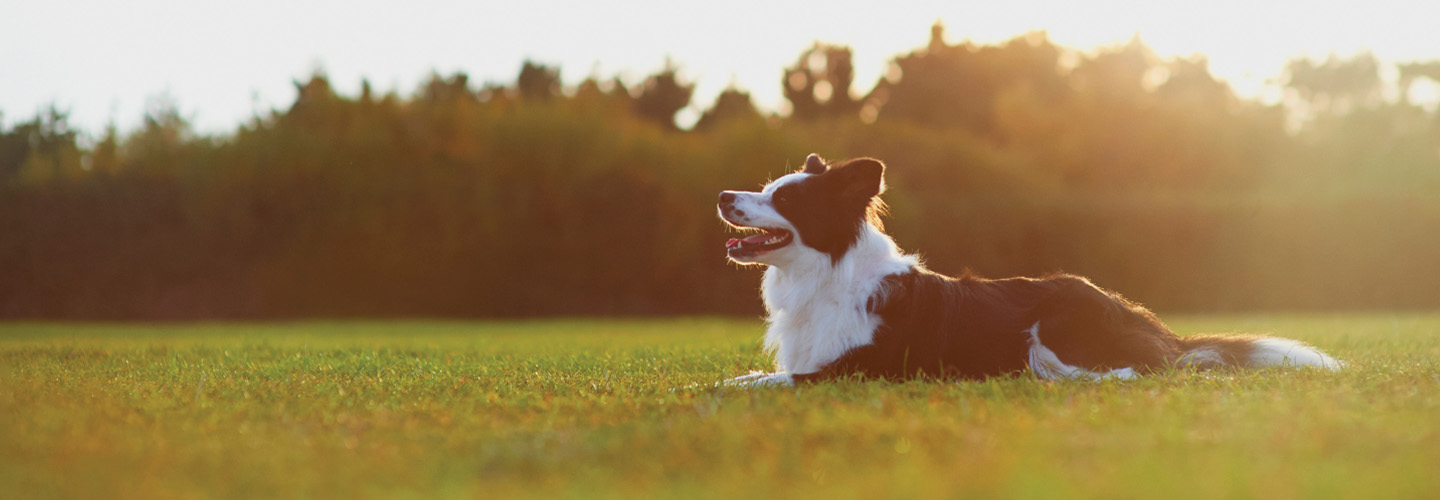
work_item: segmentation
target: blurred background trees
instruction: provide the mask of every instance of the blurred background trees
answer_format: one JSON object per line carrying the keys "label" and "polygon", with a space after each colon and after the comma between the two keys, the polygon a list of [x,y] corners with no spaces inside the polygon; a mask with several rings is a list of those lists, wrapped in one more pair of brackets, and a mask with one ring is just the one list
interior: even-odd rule
{"label": "blurred background trees", "polygon": [[659,73],[649,76],[644,82],[634,100],[634,110],[638,116],[649,120],[666,129],[677,130],[674,115],[689,104],[695,85],[681,83],[677,75],[677,68],[668,60],[665,66]]}
{"label": "blurred background trees", "polygon": [[745,89],[726,88],[689,131],[677,128],[676,113],[690,106],[694,87],[672,63],[635,85],[594,74],[572,89],[562,85],[560,69],[527,60],[513,82],[472,82],[465,74],[434,75],[410,96],[377,92],[366,82],[358,96],[338,94],[323,73],[297,83],[293,105],[263,114],[223,136],[199,136],[172,99],[155,98],[137,130],[88,133],[70,127],[64,110],[50,108],[29,119],[0,122],[0,317],[140,319],[332,316],[517,316],[555,314],[752,314],[759,311],[756,272],[724,263],[724,230],[712,207],[717,190],[753,188],[815,151],[831,158],[872,155],[889,163],[890,232],[937,271],[998,276],[1076,271],[1156,308],[1174,310],[1432,308],[1440,305],[1440,197],[1440,116],[1410,99],[1410,88],[1440,81],[1440,62],[1418,61],[1395,65],[1399,81],[1384,80],[1385,65],[1372,55],[1291,61],[1286,68],[1284,106],[1239,99],[1200,57],[1160,60],[1140,40],[1092,53],[1071,52],[1036,32],[996,45],[951,44],[937,25],[927,46],[896,56],[885,78],[856,87],[850,48],[817,43],[777,73],[790,110],[783,117],[758,111]]}
{"label": "blurred background trees", "polygon": [[721,92],[712,106],[704,112],[693,129],[698,132],[707,132],[727,122],[736,122],[747,123],[752,126],[761,122],[764,118],[754,105],[749,94],[731,85]]}
{"label": "blurred background trees", "polygon": [[802,121],[810,121],[824,118],[833,119],[855,119],[861,103],[851,95],[854,72],[851,60],[851,50],[847,47],[817,44],[810,49],[802,53],[794,66],[785,69],[782,80],[783,94],[790,104],[790,119]]}

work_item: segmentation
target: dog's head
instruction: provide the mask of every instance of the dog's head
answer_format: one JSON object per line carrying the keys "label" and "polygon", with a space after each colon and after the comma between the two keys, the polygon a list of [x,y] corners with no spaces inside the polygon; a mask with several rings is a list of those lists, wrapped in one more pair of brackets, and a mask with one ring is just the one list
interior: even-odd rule
{"label": "dog's head", "polygon": [[828,256],[832,263],[841,259],[855,243],[864,224],[868,222],[879,226],[878,216],[882,208],[878,195],[884,191],[884,164],[872,158],[851,159],[832,167],[817,155],[811,153],[802,170],[784,176],[768,184],[760,192],[722,191],[718,207],[720,217],[733,227],[760,232],[742,238],[730,239],[726,244],[728,257],[737,263],[781,265],[806,256]]}

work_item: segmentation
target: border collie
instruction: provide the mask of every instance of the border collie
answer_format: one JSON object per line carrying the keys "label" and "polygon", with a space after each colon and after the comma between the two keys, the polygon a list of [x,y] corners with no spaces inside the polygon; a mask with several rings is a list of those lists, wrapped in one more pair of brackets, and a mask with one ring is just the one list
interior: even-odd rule
{"label": "border collie", "polygon": [[1043,379],[1126,379],[1169,367],[1215,368],[1222,367],[1308,366],[1338,370],[1342,363],[1314,348],[1293,340],[1249,335],[1197,335],[1180,338],[1148,310],[1079,276],[1061,274],[1040,278],[983,279],[969,276],[953,278],[928,271],[915,256],[903,254],[881,225],[884,164],[873,158],[857,158],[831,166],[812,153],[801,170],[776,179],[758,192],[723,191],[717,209],[724,222],[753,234],[726,242],[728,259],[741,264],[767,265],[761,291],[768,314],[764,348],[775,357],[775,373],[756,372],[724,381],[728,386],[787,385],[856,373],[895,380],[913,377],[978,378],[1028,371]]}

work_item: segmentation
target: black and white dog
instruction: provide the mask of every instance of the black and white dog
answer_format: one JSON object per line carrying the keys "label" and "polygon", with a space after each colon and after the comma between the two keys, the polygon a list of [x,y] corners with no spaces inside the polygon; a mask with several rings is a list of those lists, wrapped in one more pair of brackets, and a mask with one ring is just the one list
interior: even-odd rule
{"label": "black and white dog", "polygon": [[801,170],[772,181],[759,192],[724,191],[720,195],[719,216],[732,226],[759,233],[726,242],[728,257],[739,264],[768,264],[761,290],[769,318],[764,347],[775,356],[775,373],[756,372],[725,381],[729,385],[786,385],[856,373],[895,379],[919,376],[977,378],[1027,370],[1044,379],[1129,378],[1165,367],[1253,367],[1283,365],[1338,369],[1342,363],[1312,347],[1289,339],[1243,335],[1177,336],[1145,308],[1072,275],[993,280],[970,277],[952,278],[928,271],[915,257],[903,253],[881,227],[884,164],[872,158],[855,158],[832,167],[812,153]]}

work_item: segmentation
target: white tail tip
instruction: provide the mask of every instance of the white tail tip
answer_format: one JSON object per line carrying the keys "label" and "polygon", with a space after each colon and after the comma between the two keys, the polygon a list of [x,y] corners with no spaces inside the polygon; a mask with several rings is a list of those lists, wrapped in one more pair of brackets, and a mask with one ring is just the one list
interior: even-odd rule
{"label": "white tail tip", "polygon": [[1281,338],[1262,338],[1254,341],[1253,348],[1249,361],[1252,366],[1260,367],[1267,366],[1315,367],[1333,371],[1341,369],[1344,365],[1339,361],[1313,347],[1294,340]]}

